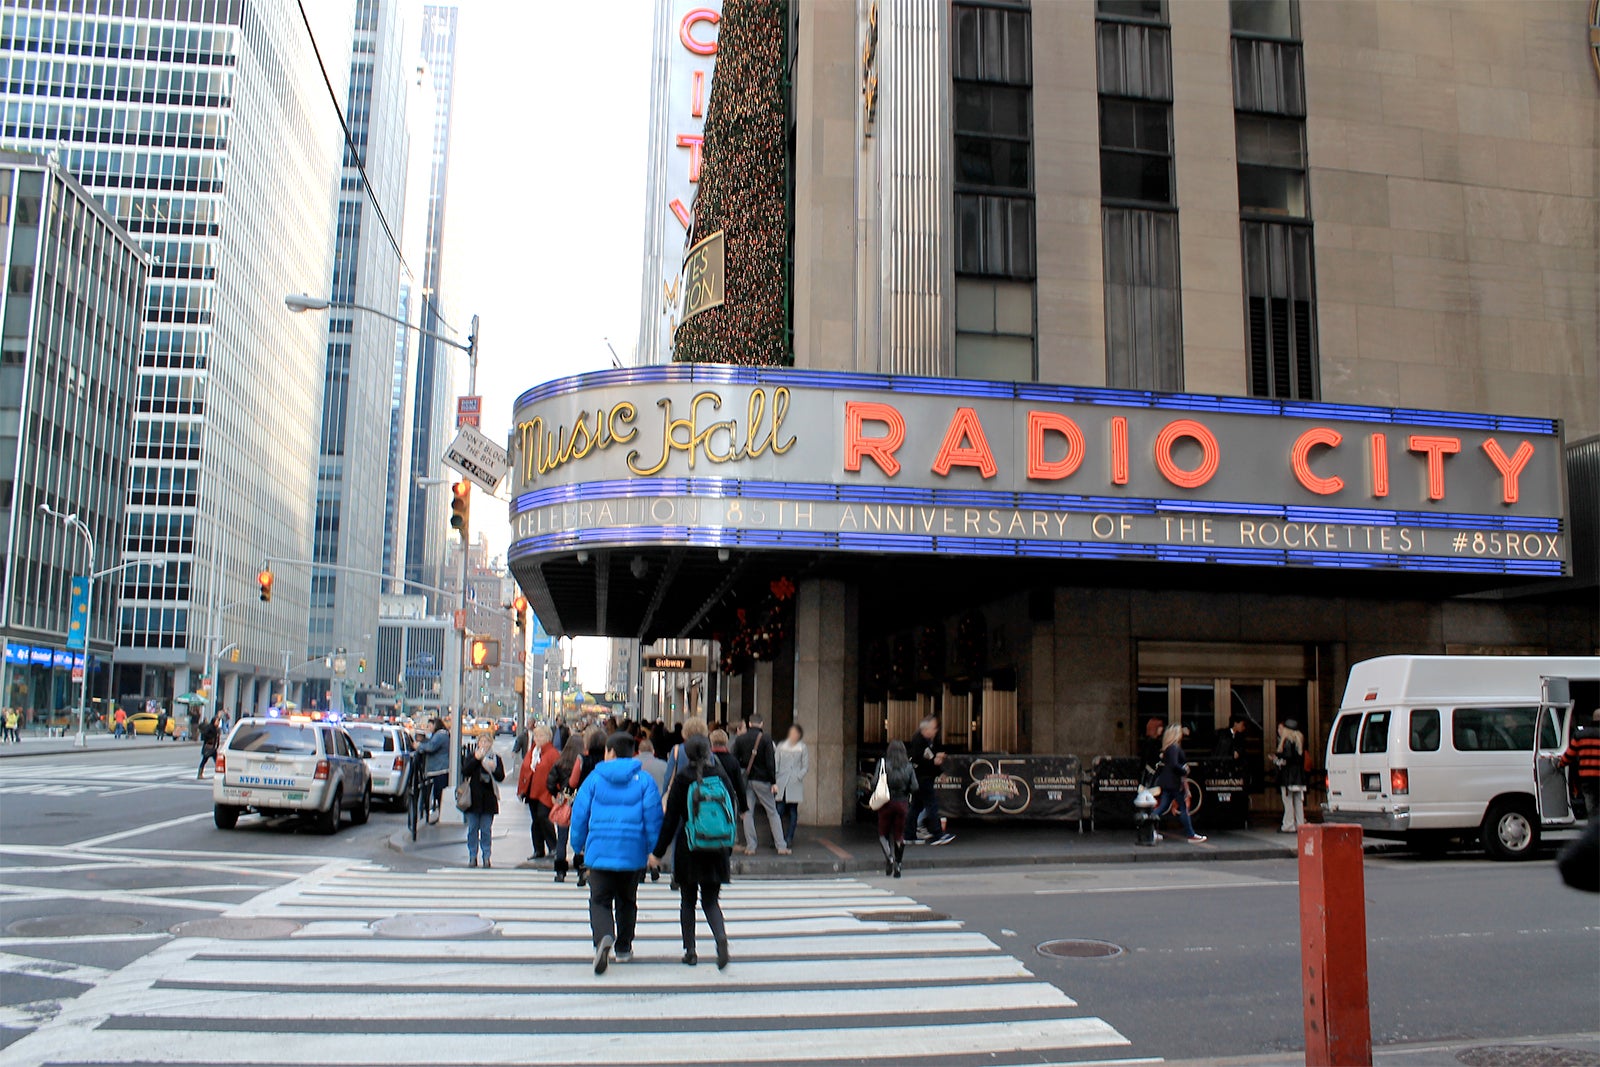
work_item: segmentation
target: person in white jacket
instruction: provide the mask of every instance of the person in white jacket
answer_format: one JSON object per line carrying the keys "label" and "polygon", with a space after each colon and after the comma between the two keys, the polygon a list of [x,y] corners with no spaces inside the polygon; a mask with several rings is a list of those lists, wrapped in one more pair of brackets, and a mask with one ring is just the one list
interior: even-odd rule
{"label": "person in white jacket", "polygon": [[790,727],[786,740],[776,748],[776,767],[777,805],[785,836],[784,851],[793,850],[798,818],[799,806],[804,796],[804,781],[809,772],[809,750],[803,740],[804,730],[798,723]]}

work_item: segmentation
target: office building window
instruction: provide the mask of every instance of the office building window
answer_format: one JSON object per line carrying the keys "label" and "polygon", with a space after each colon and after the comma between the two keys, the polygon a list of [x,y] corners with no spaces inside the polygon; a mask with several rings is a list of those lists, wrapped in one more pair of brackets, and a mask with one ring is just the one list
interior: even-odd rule
{"label": "office building window", "polygon": [[1178,258],[1177,215],[1167,212],[1107,207],[1103,209],[1106,326],[1109,386],[1116,388],[1177,391],[1183,386]]}
{"label": "office building window", "polygon": [[1113,387],[1173,391],[1183,387],[1181,311],[1171,97],[1171,45],[1165,5],[1155,0],[1102,0],[1096,5],[1106,337],[1107,383]]}
{"label": "office building window", "polygon": [[957,279],[956,306],[957,334],[956,342],[957,377],[1007,381],[1029,381],[1034,379],[1034,289],[1031,283],[961,277]]}
{"label": "office building window", "polygon": [[1036,276],[1035,215],[1032,167],[1031,12],[1026,1],[953,5],[954,209],[957,287],[955,371],[959,376],[1028,381],[1034,378],[1034,303],[1032,279]]}
{"label": "office building window", "polygon": [[1102,198],[1109,201],[1131,201],[1164,205],[1173,205],[1173,156],[1169,104],[1146,101],[1101,97],[1100,109]]}
{"label": "office building window", "polygon": [[1232,18],[1238,179],[1249,357],[1248,384],[1250,395],[1290,399],[1318,399],[1320,392],[1315,305],[1315,285],[1305,121],[1304,85],[1297,4],[1290,0],[1234,0],[1229,4]]}
{"label": "office building window", "polygon": [[1313,400],[1320,394],[1316,341],[1315,300],[1311,231],[1309,227],[1275,223],[1244,221],[1243,256],[1246,289],[1250,390],[1252,396]]}
{"label": "office building window", "polygon": [[1301,218],[1307,218],[1305,127],[1301,120],[1269,116],[1238,114],[1236,118],[1238,173],[1240,205],[1241,211]]}

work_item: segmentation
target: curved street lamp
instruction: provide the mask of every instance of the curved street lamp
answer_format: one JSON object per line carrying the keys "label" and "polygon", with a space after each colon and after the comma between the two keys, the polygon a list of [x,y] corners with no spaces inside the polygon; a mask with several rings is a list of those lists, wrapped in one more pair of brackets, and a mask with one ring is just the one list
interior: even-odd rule
{"label": "curved street lamp", "polygon": [[90,647],[90,635],[93,618],[93,597],[94,581],[140,564],[149,565],[152,571],[164,571],[164,561],[130,560],[106,569],[94,571],[95,540],[87,524],[75,513],[63,513],[44,503],[39,503],[40,512],[74,530],[83,538],[87,552],[83,650],[84,664],[79,682],[78,719],[74,747],[84,747],[86,743],[85,726],[86,696]]}

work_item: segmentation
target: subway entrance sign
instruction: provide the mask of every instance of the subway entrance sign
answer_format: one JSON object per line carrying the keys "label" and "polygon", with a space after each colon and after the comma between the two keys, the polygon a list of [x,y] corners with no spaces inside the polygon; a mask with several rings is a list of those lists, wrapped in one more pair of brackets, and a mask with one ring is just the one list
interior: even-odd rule
{"label": "subway entrance sign", "polygon": [[704,672],[706,668],[706,658],[702,656],[683,655],[679,656],[665,655],[650,655],[642,657],[642,665],[645,670],[665,672]]}

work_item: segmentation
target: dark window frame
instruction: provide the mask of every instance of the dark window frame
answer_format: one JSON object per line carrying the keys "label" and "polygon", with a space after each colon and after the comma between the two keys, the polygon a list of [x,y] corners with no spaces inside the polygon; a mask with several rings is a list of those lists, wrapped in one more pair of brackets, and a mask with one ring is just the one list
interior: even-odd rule
{"label": "dark window frame", "polygon": [[[1235,38],[1247,40],[1259,40],[1297,44],[1302,43],[1300,8],[1298,0],[1284,0],[1289,9],[1290,19],[1290,34],[1286,36],[1241,29],[1234,23],[1233,14],[1236,0],[1231,0],[1229,5],[1230,21],[1230,35]],[[1247,0],[1247,2],[1261,2],[1261,0]]]}
{"label": "dark window frame", "polygon": [[[1175,154],[1172,103],[1148,98],[1101,94],[1098,100],[1097,111],[1101,173],[1101,199],[1104,206],[1124,207],[1178,212],[1177,200]],[[1105,186],[1105,163],[1108,155],[1113,157],[1161,160],[1166,161],[1168,198],[1164,201],[1112,195],[1108,195]],[[1138,147],[1112,146],[1107,139],[1106,105],[1127,105],[1134,111],[1134,128],[1139,127],[1138,112],[1140,108],[1159,108],[1164,112],[1167,146],[1164,152]]]}

